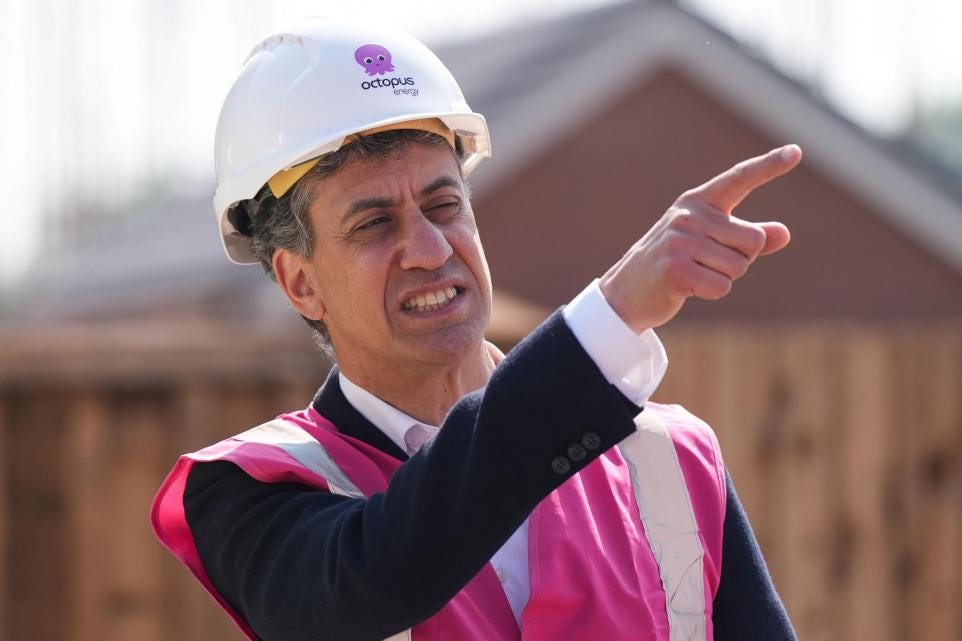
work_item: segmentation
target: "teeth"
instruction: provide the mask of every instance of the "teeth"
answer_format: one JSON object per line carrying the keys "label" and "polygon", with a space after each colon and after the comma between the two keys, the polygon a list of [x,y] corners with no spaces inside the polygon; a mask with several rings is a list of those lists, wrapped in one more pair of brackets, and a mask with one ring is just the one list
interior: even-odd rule
{"label": "teeth", "polygon": [[457,295],[457,291],[453,286],[448,288],[413,297],[404,302],[402,306],[405,310],[426,311],[433,311],[439,309],[444,306]]}

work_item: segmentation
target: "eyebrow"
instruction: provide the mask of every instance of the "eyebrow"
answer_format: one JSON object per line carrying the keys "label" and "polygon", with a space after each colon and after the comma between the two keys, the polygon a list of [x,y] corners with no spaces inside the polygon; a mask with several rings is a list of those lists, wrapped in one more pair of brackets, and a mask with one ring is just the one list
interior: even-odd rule
{"label": "eyebrow", "polygon": [[[372,209],[385,209],[390,208],[396,205],[396,201],[390,198],[382,197],[373,197],[359,200],[351,204],[341,219],[342,223],[346,222],[359,213]],[[440,189],[447,187],[460,187],[460,183],[453,177],[446,175],[436,179],[421,191],[418,195],[419,198],[423,198]]]}

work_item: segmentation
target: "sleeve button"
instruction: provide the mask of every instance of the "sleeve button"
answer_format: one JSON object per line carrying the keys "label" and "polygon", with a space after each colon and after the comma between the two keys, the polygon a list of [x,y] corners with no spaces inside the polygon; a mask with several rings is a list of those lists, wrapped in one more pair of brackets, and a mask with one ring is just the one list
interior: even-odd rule
{"label": "sleeve button", "polygon": [[571,461],[579,462],[585,459],[587,455],[587,451],[586,448],[579,444],[574,444],[567,448],[567,454]]}
{"label": "sleeve button", "polygon": [[582,444],[587,450],[592,451],[597,450],[601,445],[602,441],[601,437],[597,434],[593,432],[588,432],[583,435],[581,442]]}
{"label": "sleeve button", "polygon": [[551,467],[552,471],[559,475],[563,475],[569,472],[571,468],[570,460],[563,456],[558,456],[551,461]]}

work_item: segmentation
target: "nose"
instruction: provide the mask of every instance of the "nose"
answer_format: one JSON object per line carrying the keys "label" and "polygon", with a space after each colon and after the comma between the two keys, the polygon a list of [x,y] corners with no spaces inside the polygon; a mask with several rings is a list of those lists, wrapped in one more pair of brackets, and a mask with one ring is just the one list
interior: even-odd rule
{"label": "nose", "polygon": [[402,269],[416,269],[435,270],[444,265],[453,253],[453,249],[444,234],[443,229],[433,223],[419,211],[410,220],[405,229],[400,265]]}

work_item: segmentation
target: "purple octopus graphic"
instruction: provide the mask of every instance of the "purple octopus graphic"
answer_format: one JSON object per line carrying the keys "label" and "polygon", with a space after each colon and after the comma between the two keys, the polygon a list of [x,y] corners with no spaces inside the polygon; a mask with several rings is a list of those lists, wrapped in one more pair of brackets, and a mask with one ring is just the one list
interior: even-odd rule
{"label": "purple octopus graphic", "polygon": [[355,59],[365,70],[369,76],[378,75],[383,75],[387,72],[394,71],[395,68],[391,61],[391,54],[385,47],[375,44],[365,44],[355,50]]}

